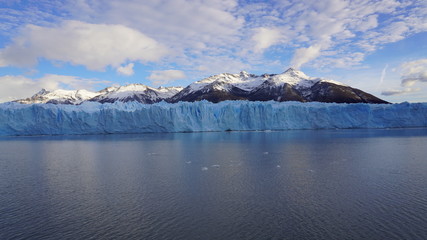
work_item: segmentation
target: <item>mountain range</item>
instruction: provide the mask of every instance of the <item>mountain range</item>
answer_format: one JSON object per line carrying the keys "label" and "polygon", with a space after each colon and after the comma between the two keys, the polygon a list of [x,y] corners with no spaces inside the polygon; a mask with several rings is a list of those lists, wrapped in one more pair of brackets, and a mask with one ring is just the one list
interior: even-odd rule
{"label": "mountain range", "polygon": [[85,90],[61,90],[47,91],[43,89],[31,97],[14,101],[25,104],[38,103],[69,104],[79,104],[86,101],[92,101],[104,103],[136,101],[146,104],[150,104],[162,101],[173,103],[184,101],[192,102],[196,101],[205,100],[216,103],[227,100],[272,101],[326,102],[347,103],[389,103],[361,90],[357,89],[336,81],[319,78],[309,77],[301,71],[290,68],[281,74],[266,74],[260,75],[250,74],[243,71],[238,74],[234,74],[224,73],[212,76],[193,83],[186,87],[163,87],[155,88],[140,84],[133,84],[117,87],[109,87],[97,92],[93,92]]}

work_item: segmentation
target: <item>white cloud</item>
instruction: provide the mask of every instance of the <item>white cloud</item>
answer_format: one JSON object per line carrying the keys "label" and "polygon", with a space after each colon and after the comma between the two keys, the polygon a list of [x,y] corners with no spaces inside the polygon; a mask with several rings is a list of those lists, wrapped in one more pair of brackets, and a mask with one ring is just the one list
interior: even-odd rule
{"label": "white cloud", "polygon": [[388,66],[388,64],[386,64],[381,73],[380,82],[381,85],[384,81],[385,75],[386,77],[386,73]]}
{"label": "white cloud", "polygon": [[388,96],[393,96],[402,95],[419,91],[421,89],[406,88],[404,89],[396,89],[386,90],[381,92],[381,95]]}
{"label": "white cloud", "polygon": [[26,1],[24,2],[20,0],[4,0],[0,2],[0,36],[7,36],[8,38],[15,35],[24,25],[30,24],[47,26],[53,22],[57,22],[64,18],[66,10],[63,7],[65,2],[61,0],[52,0]]}
{"label": "white cloud", "polygon": [[409,31],[410,29],[407,23],[403,22],[404,21],[400,21],[398,22],[394,22],[389,25],[383,29],[381,33],[374,39],[372,39],[373,44],[390,43],[395,42],[404,39],[406,35]]}
{"label": "white cloud", "polygon": [[255,29],[255,33],[252,37],[252,42],[253,40],[255,44],[254,48],[254,52],[259,53],[261,53],[266,49],[273,45],[278,43],[279,42],[281,38],[281,34],[279,30],[277,29],[273,29],[267,28],[261,27],[263,28],[259,28]]}
{"label": "white cloud", "polygon": [[427,82],[427,59],[420,59],[418,60],[413,61],[409,62],[406,62],[401,65],[402,71],[401,79],[402,81],[402,86],[407,87],[413,86],[415,83],[420,82]]}
{"label": "white cloud", "polygon": [[234,73],[238,72],[242,70],[246,70],[250,69],[250,65],[243,62],[239,59],[233,58],[226,56],[204,56],[194,62],[195,66],[197,66],[196,70],[203,72],[203,76],[206,77],[206,74],[217,74],[226,72],[230,73]]}
{"label": "white cloud", "polygon": [[358,25],[355,30],[359,31],[364,32],[370,29],[376,28],[378,25],[377,17],[379,17],[375,14],[371,14],[373,15],[370,15],[365,18],[361,19],[362,23]]}
{"label": "white cloud", "polygon": [[101,0],[89,1],[81,0],[86,10],[82,11],[78,8],[74,8],[73,14],[80,19],[93,21],[106,22],[116,24],[122,24],[145,33],[175,50],[177,54],[181,54],[185,49],[192,48],[191,46],[205,44],[212,52],[219,46],[227,47],[239,40],[239,30],[243,27],[244,19],[241,17],[235,16],[231,13],[238,5],[236,0],[168,0],[164,1],[152,0],[139,1],[131,0]]}
{"label": "white cloud", "polygon": [[[359,65],[363,60],[365,56],[365,54],[361,52],[352,52],[345,54],[341,52],[331,52],[335,54],[329,54],[329,52],[327,51],[323,51],[320,58],[314,60],[311,65],[317,68],[328,68],[332,67],[339,68],[353,68]],[[360,66],[357,68],[361,68]]]}
{"label": "white cloud", "polygon": [[405,62],[400,65],[401,73],[401,85],[402,89],[397,89],[385,90],[380,94],[387,96],[397,95],[401,95],[416,92],[421,90],[421,88],[414,88],[414,85],[419,82],[427,82],[427,59],[420,59],[408,62]]}
{"label": "white cloud", "polygon": [[[334,67],[345,68],[350,67],[344,62],[349,62],[348,55],[357,52],[361,53],[350,60],[351,65],[358,65],[363,61],[365,56],[385,44],[398,41],[421,31],[426,31],[427,12],[427,5],[420,3],[423,1],[371,0],[350,1],[340,0],[307,0],[303,2],[280,1],[284,6],[274,7],[283,13],[281,26],[286,26],[290,31],[283,31],[283,34],[297,34],[290,45],[299,46],[295,50],[292,63],[297,65],[310,64],[314,66],[326,66],[318,62],[328,62],[328,67]],[[331,56],[324,55],[328,51],[335,51],[337,55]],[[305,52],[309,54],[305,57],[301,54]],[[304,48],[300,46],[310,46]]]}
{"label": "white cloud", "polygon": [[126,76],[130,76],[134,74],[134,68],[133,70],[134,64],[135,63],[130,63],[125,66],[121,66],[117,68],[117,72],[122,75]]}
{"label": "white cloud", "polygon": [[104,70],[107,66],[118,67],[124,62],[129,61],[139,61],[143,62],[152,61],[157,61],[166,54],[167,50],[162,45],[138,31],[122,25],[92,24],[79,21],[65,21],[60,26],[52,28],[43,27],[32,25],[28,25],[23,29],[22,34],[15,38],[12,44],[0,50],[0,66],[31,66],[37,63],[38,58],[43,58],[56,61],[62,61],[77,65],[85,65],[88,69],[100,71]]}
{"label": "white cloud", "polygon": [[249,39],[243,32],[245,21],[244,16],[239,15],[235,12],[239,9],[238,0],[167,0],[163,1],[153,0],[138,1],[134,0],[80,0],[79,4],[84,8],[76,7],[74,1],[65,6],[71,11],[70,15],[82,21],[98,23],[120,24],[137,30],[149,36],[165,46],[167,46],[170,51],[164,62],[182,65],[186,68],[197,68],[196,60],[208,56],[231,56],[236,54]]}
{"label": "white cloud", "polygon": [[52,74],[46,74],[42,77],[34,80],[32,80],[38,82],[41,86],[47,90],[53,90],[62,88],[69,89],[82,89],[91,90],[98,86],[104,86],[111,83],[110,81],[95,79],[84,78],[77,76],[72,76]]}
{"label": "white cloud", "polygon": [[[427,30],[427,6],[423,0],[404,1],[400,0],[365,0],[351,1],[345,0],[261,1],[215,0],[147,0],[143,1],[131,0],[66,0],[62,1],[36,1],[41,2],[16,13],[8,10],[0,13],[0,21],[3,15],[9,19],[0,22],[1,34],[15,33],[18,25],[29,22],[42,27],[30,25],[8,46],[1,50],[0,59],[0,66],[13,64],[30,65],[35,63],[39,57],[86,66],[90,69],[101,70],[108,66],[123,70],[124,64],[140,61],[157,61],[163,56],[161,66],[178,66],[187,69],[203,69],[210,74],[229,70],[218,70],[218,66],[230,69],[245,65],[252,69],[264,67],[267,69],[279,61],[283,66],[289,63],[288,55],[293,54],[291,62],[299,67],[306,65],[319,68],[347,68],[360,65],[369,54],[388,43],[395,42],[417,33]],[[287,56],[274,59],[262,56],[263,51],[274,46],[278,55]],[[91,46],[94,55],[83,54],[80,59],[76,57],[77,53],[87,53],[81,46]],[[65,18],[79,21],[67,21],[61,26],[52,26],[52,21]],[[74,22],[80,29],[91,30],[84,33],[66,25]],[[214,58],[225,60],[220,64],[213,64],[208,61]],[[44,40],[45,44],[39,43],[38,39],[47,34],[49,38]],[[151,52],[135,46],[152,46]],[[68,46],[67,49],[58,49],[57,45]],[[47,51],[46,45],[52,45],[54,49]],[[105,52],[105,45],[113,51]],[[40,10],[36,8],[41,5],[46,6]],[[163,46],[169,46],[167,54]],[[128,40],[136,44],[126,44]],[[31,14],[29,10],[34,10],[35,14]],[[49,7],[48,2],[55,2]]]}
{"label": "white cloud", "polygon": [[0,83],[2,87],[0,89],[0,102],[10,101],[31,96],[38,90],[42,89],[36,86],[35,87],[36,83],[32,81],[32,79],[27,78],[23,76],[11,76],[8,75],[0,77]]}
{"label": "white cloud", "polygon": [[0,76],[0,85],[2,86],[0,89],[0,102],[10,101],[18,99],[26,98],[31,96],[42,89],[53,90],[62,88],[69,89],[86,89],[91,90],[95,87],[100,86],[105,86],[111,82],[94,79],[87,79],[79,77],[73,76],[68,76],[51,74],[47,74],[42,77],[34,79],[19,75],[12,75]]}
{"label": "white cloud", "polygon": [[307,48],[300,48],[296,50],[292,60],[291,61],[291,65],[296,68],[299,68],[304,64],[316,58],[320,55],[321,46],[319,45],[314,45]]}
{"label": "white cloud", "polygon": [[177,80],[186,78],[186,77],[185,73],[179,70],[163,70],[159,71],[152,71],[151,75],[146,79],[148,79],[155,85],[157,86],[166,84],[174,81]]}

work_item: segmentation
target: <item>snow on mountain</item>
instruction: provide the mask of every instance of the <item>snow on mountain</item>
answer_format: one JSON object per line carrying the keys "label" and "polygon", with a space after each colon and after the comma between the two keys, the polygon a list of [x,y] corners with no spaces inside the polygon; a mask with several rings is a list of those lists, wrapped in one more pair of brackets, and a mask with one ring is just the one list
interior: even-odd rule
{"label": "snow on mountain", "polygon": [[93,92],[85,90],[64,90],[60,89],[52,91],[48,91],[43,88],[41,91],[32,96],[32,97],[20,100],[16,100],[16,102],[27,104],[32,103],[44,103],[67,104],[78,104],[82,102],[93,98],[101,94],[98,92]]}
{"label": "snow on mountain", "polygon": [[95,93],[83,90],[74,91],[66,90],[57,90],[52,92],[42,91],[30,98],[16,101],[20,103],[54,103],[79,104],[85,101],[94,101],[103,103],[120,101],[122,102],[135,101],[148,104],[164,101],[175,103],[182,101],[187,101],[191,102],[205,100],[215,103],[228,100],[271,101],[291,101],[310,102],[314,101],[323,102],[352,103],[362,102],[367,103],[385,103],[387,102],[367,93],[336,81],[319,78],[310,77],[301,71],[291,68],[280,74],[266,74],[260,75],[250,74],[243,71],[238,74],[223,73],[209,77],[191,84],[185,88],[177,87],[165,87],[155,88],[140,84],[133,84],[117,87],[110,87]]}
{"label": "snow on mountain", "polygon": [[[250,74],[244,71],[243,71],[238,74],[223,73],[209,77],[191,84],[187,87],[193,92],[198,91],[212,84],[217,83],[217,85],[226,84],[236,87],[249,92],[253,90],[260,85],[266,81],[267,81],[275,85],[282,85],[286,83],[299,88],[308,88],[312,86],[316,83],[320,81],[329,82],[340,85],[345,85],[341,83],[336,81],[310,77],[301,71],[297,70],[293,68],[290,68],[281,74],[266,74],[260,75]],[[218,91],[222,88],[217,87]],[[227,89],[225,86],[223,89]]]}
{"label": "snow on mountain", "polygon": [[103,103],[108,102],[113,102],[118,101],[125,102],[132,101],[136,101],[149,104],[162,101],[167,99],[173,96],[184,88],[180,87],[164,87],[154,88],[141,84],[131,84],[129,85],[123,86],[113,89],[107,90],[105,93],[91,99],[88,101],[95,101]]}
{"label": "snow on mountain", "polygon": [[320,80],[319,78],[315,78],[309,77],[302,72],[294,69],[293,68],[289,68],[288,70],[281,74],[274,75],[270,75],[267,81],[277,86],[280,85],[287,84],[300,88],[308,88],[310,87]]}
{"label": "snow on mountain", "polygon": [[312,77],[307,76],[306,74],[299,70],[292,68],[287,69],[284,73],[276,75],[273,76],[271,81],[277,83],[275,84],[280,84],[287,83],[298,88],[299,89],[310,88],[315,84],[319,82],[323,82],[330,83],[343,86],[348,86],[338,81],[336,81],[322,78]]}
{"label": "snow on mountain", "polygon": [[167,99],[170,98],[178,93],[184,89],[183,87],[160,87],[156,89],[157,92],[159,97],[163,99]]}
{"label": "snow on mountain", "polygon": [[[215,83],[219,85],[224,84],[232,85],[233,86],[249,92],[253,90],[264,82],[269,81],[277,85],[287,83],[293,85],[308,85],[312,86],[316,82],[320,80],[306,76],[303,72],[291,68],[281,74],[268,74],[258,75],[250,74],[244,71],[238,74],[223,73],[209,77],[199,81],[193,83],[188,86],[190,92],[198,91],[206,87]],[[219,87],[216,89],[221,90]]]}
{"label": "snow on mountain", "polygon": [[226,84],[234,86],[246,91],[250,91],[254,88],[258,86],[265,81],[265,78],[261,76],[257,76],[243,71],[241,73],[237,74],[224,73],[212,76],[196,82],[192,83],[187,87],[193,92],[198,91],[208,86],[217,84],[217,89],[221,91],[220,85]]}
{"label": "snow on mountain", "polygon": [[144,103],[153,103],[168,99],[183,89],[182,87],[164,87],[154,88],[139,84],[131,84],[126,86],[114,87],[109,87],[97,92],[93,92],[85,90],[64,90],[60,89],[52,91],[47,91],[44,89],[29,98],[14,101],[16,102],[25,104],[38,103],[70,104],[80,104],[85,101],[111,102],[120,101],[124,102],[129,101],[138,101]]}
{"label": "snow on mountain", "polygon": [[207,100],[213,102],[218,102],[228,100],[236,100],[267,101],[271,100],[278,101],[294,101],[309,102],[313,101],[328,102],[336,102],[343,103],[347,102],[386,103],[386,102],[369,94],[336,81],[319,78],[310,77],[298,70],[291,68],[280,74],[270,74],[256,75],[243,72],[239,74],[230,74],[226,73],[212,76],[197,82],[191,84],[169,100],[170,102]]}

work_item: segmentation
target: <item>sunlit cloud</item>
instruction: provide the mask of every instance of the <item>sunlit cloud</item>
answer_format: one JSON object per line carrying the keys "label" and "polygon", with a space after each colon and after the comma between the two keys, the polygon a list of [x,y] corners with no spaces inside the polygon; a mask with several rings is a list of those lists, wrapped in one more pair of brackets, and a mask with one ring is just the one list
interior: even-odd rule
{"label": "sunlit cloud", "polygon": [[[19,22],[28,22],[31,17],[34,25],[29,25],[14,39],[12,44],[2,49],[1,65],[34,65],[39,57],[68,62],[78,65],[83,65],[92,70],[101,70],[108,66],[118,68],[127,61],[157,61],[163,57],[168,56],[166,61],[184,65],[206,56],[221,56],[235,62],[244,62],[250,65],[260,64],[259,58],[252,55],[261,55],[272,47],[278,47],[293,52],[293,58],[281,61],[286,65],[303,66],[348,68],[359,64],[364,61],[365,57],[385,44],[399,41],[419,32],[427,31],[426,5],[423,1],[373,0],[350,1],[338,0],[273,1],[269,2],[248,2],[233,0],[171,0],[159,2],[154,0],[139,2],[131,0],[82,0],[78,1],[65,1],[60,7],[58,3],[52,3],[50,7],[55,8],[74,19],[73,21],[63,21],[63,16],[54,16],[49,12],[36,18],[30,14],[26,21],[23,14],[29,11],[12,13],[4,12],[0,16],[8,20],[1,23],[9,30]],[[93,57],[81,56],[88,51],[81,46],[89,46]],[[48,18],[56,20],[61,24],[55,26],[46,23]],[[57,49],[59,45],[68,46],[69,51]],[[264,57],[264,65],[274,62]],[[52,46],[51,52],[46,52],[46,45]],[[328,55],[332,50],[336,55]],[[14,21],[17,15],[20,21]],[[81,60],[75,57],[80,54]],[[198,68],[198,63],[192,66]],[[41,43],[42,36],[46,36]],[[23,52],[28,54],[25,58]]]}
{"label": "sunlit cloud", "polygon": [[385,90],[381,92],[381,95],[386,96],[393,96],[402,95],[406,94],[420,91],[420,89],[418,88],[406,88],[402,89],[395,89]]}
{"label": "sunlit cloud", "polygon": [[154,84],[152,85],[158,86],[162,85],[167,84],[176,80],[182,79],[186,78],[186,77],[185,73],[179,70],[163,70],[161,71],[153,71],[149,77],[147,78]]}
{"label": "sunlit cloud", "polygon": [[15,66],[28,67],[33,66],[37,63],[39,58],[44,58],[50,60],[67,62],[76,65],[82,65],[91,70],[100,71],[104,70],[108,65],[117,68],[123,63],[129,60],[145,62],[152,61],[157,61],[167,53],[166,47],[162,45],[138,31],[122,25],[114,24],[91,24],[79,21],[64,21],[57,27],[44,27],[33,25],[28,25],[23,29],[21,34],[14,38],[11,44],[0,50],[0,66]]}
{"label": "sunlit cloud", "polygon": [[388,64],[386,64],[386,66],[382,69],[381,73],[380,82],[381,85],[384,81],[384,77],[385,78],[388,66]]}
{"label": "sunlit cloud", "polygon": [[427,59],[420,59],[418,60],[413,61],[409,62],[406,62],[401,65],[402,71],[402,86],[407,87],[408,87],[412,86],[418,82],[427,82]]}
{"label": "sunlit cloud", "polygon": [[25,98],[31,96],[42,89],[50,90],[61,89],[81,89],[94,90],[100,86],[104,86],[112,83],[104,80],[92,79],[88,79],[75,76],[68,76],[52,74],[47,74],[42,77],[38,78],[30,78],[25,76],[19,75],[12,75],[0,76],[0,85],[2,86],[0,89],[0,102],[10,101],[18,99]]}
{"label": "sunlit cloud", "polygon": [[134,68],[133,70],[134,64],[135,63],[130,63],[124,66],[121,66],[117,68],[117,72],[122,75],[126,76],[130,76],[134,74]]}
{"label": "sunlit cloud", "polygon": [[282,34],[281,34],[279,30],[275,29],[263,28],[257,28],[259,29],[255,29],[255,33],[252,37],[252,41],[256,42],[255,43],[254,50],[256,53],[260,53],[279,42]]}
{"label": "sunlit cloud", "polygon": [[427,83],[427,59],[419,59],[413,61],[405,62],[400,65],[401,73],[401,89],[397,89],[385,90],[380,94],[387,96],[397,95],[401,95],[416,92],[422,90],[418,87],[413,87],[418,83]]}

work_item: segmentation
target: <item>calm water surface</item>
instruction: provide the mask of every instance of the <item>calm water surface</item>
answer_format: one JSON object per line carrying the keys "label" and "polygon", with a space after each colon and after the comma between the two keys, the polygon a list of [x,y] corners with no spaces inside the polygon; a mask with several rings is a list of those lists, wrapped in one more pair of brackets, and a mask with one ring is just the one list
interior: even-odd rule
{"label": "calm water surface", "polygon": [[427,129],[396,129],[392,130],[332,130],[310,131],[198,133],[85,136],[6,137],[0,138],[0,239],[427,239]]}

